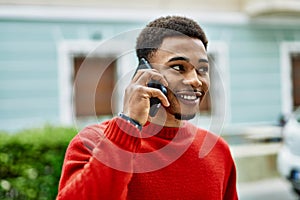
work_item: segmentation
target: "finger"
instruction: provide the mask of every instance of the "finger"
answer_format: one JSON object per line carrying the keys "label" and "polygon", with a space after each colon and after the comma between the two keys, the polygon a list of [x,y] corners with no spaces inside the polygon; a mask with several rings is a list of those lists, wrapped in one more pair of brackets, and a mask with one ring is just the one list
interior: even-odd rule
{"label": "finger", "polygon": [[141,69],[137,71],[132,79],[132,82],[136,82],[142,75],[145,71],[149,70],[151,69]]}
{"label": "finger", "polygon": [[147,84],[150,80],[154,80],[159,82],[166,87],[168,86],[168,83],[163,75],[158,72],[158,71],[154,69],[148,70],[148,69],[146,70],[141,70],[141,72],[132,80],[135,82],[141,85],[147,85]]}
{"label": "finger", "polygon": [[156,97],[158,98],[165,107],[169,107],[170,105],[170,104],[166,96],[166,95],[163,94],[162,91],[156,88],[154,88],[146,87],[145,89],[148,94],[149,94],[149,98]]}

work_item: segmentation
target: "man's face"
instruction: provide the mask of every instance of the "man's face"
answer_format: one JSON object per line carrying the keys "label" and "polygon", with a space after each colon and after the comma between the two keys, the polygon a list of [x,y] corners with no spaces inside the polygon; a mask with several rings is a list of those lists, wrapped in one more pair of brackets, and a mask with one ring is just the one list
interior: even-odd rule
{"label": "man's face", "polygon": [[165,77],[168,82],[168,95],[167,95],[170,105],[166,110],[168,115],[173,115],[177,119],[181,119],[185,120],[192,119],[199,110],[199,105],[203,98],[209,87],[209,67],[207,55],[205,48],[201,40],[187,37],[169,37],[164,39],[162,44],[158,51],[157,50],[150,59],[152,66],[156,69]]}

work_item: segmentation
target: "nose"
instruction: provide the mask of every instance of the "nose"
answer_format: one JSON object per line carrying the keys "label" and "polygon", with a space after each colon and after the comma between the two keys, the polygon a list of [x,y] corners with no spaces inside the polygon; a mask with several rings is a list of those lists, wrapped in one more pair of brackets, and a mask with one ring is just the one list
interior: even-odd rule
{"label": "nose", "polygon": [[202,86],[202,82],[199,78],[198,74],[197,74],[196,70],[191,70],[189,73],[188,72],[184,78],[183,82],[184,84],[192,86],[193,88],[197,88]]}

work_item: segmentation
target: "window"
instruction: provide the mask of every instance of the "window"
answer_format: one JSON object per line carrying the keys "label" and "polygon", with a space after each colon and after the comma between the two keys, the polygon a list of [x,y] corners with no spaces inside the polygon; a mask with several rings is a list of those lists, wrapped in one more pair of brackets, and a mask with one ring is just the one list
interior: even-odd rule
{"label": "window", "polygon": [[[205,96],[200,105],[200,114],[203,115],[210,115],[211,113],[211,100],[210,91],[208,91]],[[210,78],[210,84],[214,84],[214,76],[213,76],[215,68],[214,65],[214,56],[211,54],[209,54],[208,57],[210,68],[209,74]]]}
{"label": "window", "polygon": [[77,118],[95,116],[108,115],[112,115],[112,107],[115,103],[112,97],[112,93],[115,85],[116,63],[111,61],[115,59],[108,57],[95,57],[75,56],[74,59],[74,89],[73,102],[75,110],[75,114]]}
{"label": "window", "polygon": [[229,80],[228,59],[228,53],[227,44],[222,42],[213,42],[208,51],[208,57],[210,68],[209,72],[210,80],[210,87],[208,92],[203,100],[200,105],[200,112],[199,117],[192,122],[198,126],[203,127],[209,129],[214,132],[219,132],[223,123],[227,123],[231,121],[230,110],[230,91],[228,87]]}
{"label": "window", "polygon": [[[209,74],[210,76],[210,87],[208,92],[203,100],[200,105],[200,121],[196,121],[197,125],[202,126],[206,126],[206,128],[212,128],[208,126],[213,123],[222,125],[221,124],[230,122],[231,118],[230,111],[230,92],[228,83],[229,83],[228,55],[228,51],[227,44],[223,42],[219,41],[214,41],[210,46],[208,50],[208,57],[210,68]],[[214,132],[218,132],[220,127],[216,126],[214,131]]]}
{"label": "window", "polygon": [[[125,85],[127,85],[122,78],[135,68],[135,53],[126,53],[131,47],[132,43],[124,40],[115,39],[106,41],[88,40],[70,40],[62,41],[58,46],[58,62],[59,98],[59,112],[60,122],[65,125],[72,125],[79,122],[79,125],[85,125],[88,123],[107,119],[113,112],[113,115],[120,111],[123,105],[121,101]],[[132,67],[119,67],[121,66],[133,66]]]}
{"label": "window", "polygon": [[300,89],[300,42],[282,42],[281,45],[281,67],[282,83],[281,81],[282,87],[282,115],[288,116],[292,113],[295,108],[300,106],[300,93],[299,95]]}
{"label": "window", "polygon": [[294,109],[295,109],[300,106],[300,54],[292,54],[291,58],[292,68],[292,79],[293,97],[293,105]]}

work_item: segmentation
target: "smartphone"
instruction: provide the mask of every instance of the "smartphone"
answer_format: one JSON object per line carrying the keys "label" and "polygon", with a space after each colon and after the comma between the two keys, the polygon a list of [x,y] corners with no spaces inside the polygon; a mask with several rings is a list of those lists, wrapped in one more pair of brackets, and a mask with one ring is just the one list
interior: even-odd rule
{"label": "smartphone", "polygon": [[[161,105],[161,101],[156,97],[152,97],[154,98],[150,98],[150,108],[149,115],[152,117],[154,117],[158,111]],[[160,90],[161,90],[164,95],[167,95],[167,91],[166,87],[165,87],[158,81],[152,80],[151,79],[147,85],[149,87],[156,88]],[[134,75],[135,75],[138,70],[141,69],[152,69],[152,67],[148,61],[144,58],[141,58],[139,62],[138,68],[137,69]]]}

